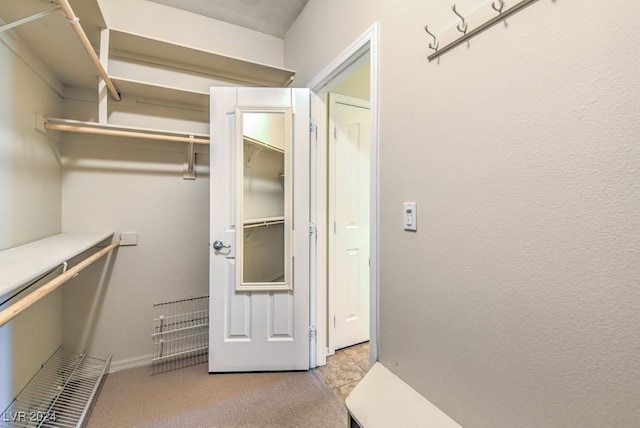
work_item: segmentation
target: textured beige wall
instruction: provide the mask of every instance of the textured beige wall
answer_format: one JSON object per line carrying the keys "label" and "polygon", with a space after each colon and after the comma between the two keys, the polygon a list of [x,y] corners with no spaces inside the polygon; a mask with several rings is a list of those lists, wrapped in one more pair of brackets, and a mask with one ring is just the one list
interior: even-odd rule
{"label": "textured beige wall", "polygon": [[351,0],[347,1],[333,0],[318,1],[310,0],[286,36],[284,46],[285,68],[296,70],[296,75],[293,85],[297,87],[304,87],[347,48],[347,46],[367,30],[378,18],[377,12],[379,0]]}
{"label": "textured beige wall", "polygon": [[[638,112],[640,61],[630,53],[640,40],[640,31],[633,21],[640,11],[637,1],[625,0],[612,7],[611,3],[537,2],[514,16],[431,63],[427,61],[429,37],[422,31],[425,24],[438,33],[457,23],[449,2],[346,1],[312,0],[285,41],[285,65],[310,80],[374,21],[380,21],[380,248],[380,361],[464,426],[573,427],[632,426],[640,424],[637,396],[640,386],[640,287],[640,197],[640,124]],[[418,233],[402,231],[402,201],[418,202]],[[489,6],[489,2],[459,1],[459,11]]]}
{"label": "textured beige wall", "polygon": [[[58,143],[34,130],[34,113],[56,116],[62,109],[62,100],[29,66],[6,46],[11,46],[27,58],[32,55],[24,45],[15,40],[11,32],[0,34],[0,92],[2,96],[0,100],[0,250],[37,240],[61,231],[61,187]],[[61,294],[57,292],[42,300],[9,323],[0,328],[0,408],[4,409],[62,342]]]}
{"label": "textured beige wall", "polygon": [[138,245],[121,247],[116,251],[113,263],[105,268],[89,270],[64,289],[64,341],[66,345],[100,355],[113,354],[112,370],[151,363],[153,304],[163,302],[208,295],[209,156],[205,154],[197,154],[196,180],[183,180],[183,167],[186,160],[186,145],[83,135],[68,135],[62,151],[63,159],[63,230],[77,232],[104,230],[138,233]]}

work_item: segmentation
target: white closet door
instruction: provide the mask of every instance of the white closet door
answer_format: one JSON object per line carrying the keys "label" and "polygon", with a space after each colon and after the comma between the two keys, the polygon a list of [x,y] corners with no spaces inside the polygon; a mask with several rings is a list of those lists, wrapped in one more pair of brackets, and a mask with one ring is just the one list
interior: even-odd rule
{"label": "white closet door", "polygon": [[369,241],[370,229],[369,225],[370,209],[369,189],[370,137],[370,114],[368,101],[336,94],[330,94],[330,118],[329,165],[330,185],[329,220],[334,224],[329,236],[330,260],[330,312],[333,318],[330,322],[330,351],[346,347],[369,340]]}
{"label": "white closet door", "polygon": [[[305,370],[309,368],[309,134],[309,92],[305,89],[263,88],[211,88],[211,130],[210,241],[211,245],[216,241],[225,246],[219,250],[210,247],[210,331],[209,372],[226,372],[285,370]],[[236,264],[242,263],[242,251],[238,251],[236,234],[247,233],[238,220],[238,168],[242,168],[242,160],[238,163],[238,147],[237,128],[238,112],[241,107],[260,109],[279,108],[291,108],[292,114],[291,177],[287,177],[291,199],[290,239],[290,274],[286,281],[292,288],[282,290],[238,289]]]}

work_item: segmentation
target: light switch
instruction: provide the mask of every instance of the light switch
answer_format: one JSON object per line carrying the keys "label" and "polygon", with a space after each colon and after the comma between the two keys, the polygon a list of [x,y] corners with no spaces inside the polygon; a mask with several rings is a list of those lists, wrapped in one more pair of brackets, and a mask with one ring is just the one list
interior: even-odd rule
{"label": "light switch", "polygon": [[416,202],[404,202],[404,231],[417,231],[417,206]]}
{"label": "light switch", "polygon": [[137,245],[138,235],[137,237],[137,232],[122,232],[120,235],[120,246],[132,246]]}

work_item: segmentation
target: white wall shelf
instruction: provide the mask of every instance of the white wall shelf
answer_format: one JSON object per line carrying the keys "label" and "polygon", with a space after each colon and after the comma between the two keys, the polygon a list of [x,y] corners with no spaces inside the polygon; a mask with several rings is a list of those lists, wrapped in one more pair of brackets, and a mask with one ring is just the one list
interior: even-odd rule
{"label": "white wall shelf", "polygon": [[137,80],[114,76],[110,76],[120,93],[126,96],[132,95],[137,97],[139,101],[144,99],[151,100],[164,100],[174,104],[180,108],[201,111],[208,111],[209,107],[209,95],[208,91],[204,92],[168,86],[154,84]]}
{"label": "white wall shelf", "polygon": [[239,84],[251,86],[288,87],[295,75],[294,71],[202,50],[111,28],[109,36],[109,56],[121,58],[203,74]]}
{"label": "white wall shelf", "polygon": [[61,233],[37,241],[0,251],[0,302],[3,302],[23,289],[31,283],[67,261],[113,236],[113,232],[104,232],[102,233]]}

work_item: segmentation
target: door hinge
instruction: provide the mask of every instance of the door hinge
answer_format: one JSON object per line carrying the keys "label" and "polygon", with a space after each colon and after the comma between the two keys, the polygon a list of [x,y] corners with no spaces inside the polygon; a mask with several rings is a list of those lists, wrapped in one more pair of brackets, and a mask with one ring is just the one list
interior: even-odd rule
{"label": "door hinge", "polygon": [[311,340],[315,337],[316,337],[317,330],[315,326],[313,325],[311,326],[309,326],[309,340]]}
{"label": "door hinge", "polygon": [[311,235],[315,235],[317,232],[317,227],[314,223],[310,223],[309,226],[309,234]]}
{"label": "door hinge", "polygon": [[309,124],[309,131],[312,133],[317,133],[317,123],[316,125],[315,121],[311,120]]}

